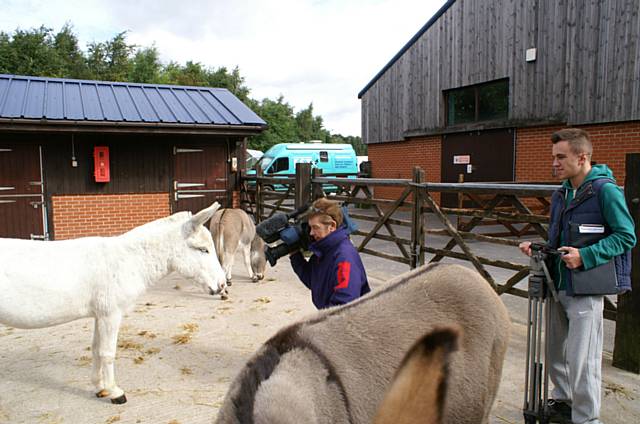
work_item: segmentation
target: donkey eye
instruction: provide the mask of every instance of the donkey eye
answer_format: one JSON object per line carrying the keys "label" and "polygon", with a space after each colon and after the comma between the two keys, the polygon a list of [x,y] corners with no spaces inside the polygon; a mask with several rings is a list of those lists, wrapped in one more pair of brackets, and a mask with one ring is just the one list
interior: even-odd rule
{"label": "donkey eye", "polygon": [[199,247],[201,248],[196,248],[203,253],[208,254],[209,252],[209,250],[205,247]]}

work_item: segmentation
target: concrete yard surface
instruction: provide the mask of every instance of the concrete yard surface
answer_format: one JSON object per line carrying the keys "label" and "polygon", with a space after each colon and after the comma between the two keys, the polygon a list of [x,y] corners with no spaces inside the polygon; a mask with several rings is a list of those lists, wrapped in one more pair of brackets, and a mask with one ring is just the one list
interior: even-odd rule
{"label": "concrete yard surface", "polygon": [[[279,329],[315,312],[308,290],[297,280],[286,258],[281,259],[276,266],[267,270],[266,279],[258,283],[249,281],[238,257],[229,301],[221,301],[219,297],[206,295],[177,277],[167,278],[139,298],[134,309],[124,318],[120,333],[116,367],[116,381],[125,391],[129,402],[123,405],[113,405],[107,400],[95,398],[90,380],[92,320],[85,319],[54,327],[36,330],[21,330],[0,326],[0,423],[84,424],[107,423],[199,424],[213,422],[230,382],[255,350]],[[522,416],[526,331],[522,317],[513,317],[512,337],[505,364],[499,395],[492,414],[491,423],[522,423]],[[604,365],[602,420],[607,424],[640,422],[640,381],[638,376],[611,367],[611,357],[607,353]],[[379,263],[383,260],[367,257],[365,261],[374,291],[397,273]]]}

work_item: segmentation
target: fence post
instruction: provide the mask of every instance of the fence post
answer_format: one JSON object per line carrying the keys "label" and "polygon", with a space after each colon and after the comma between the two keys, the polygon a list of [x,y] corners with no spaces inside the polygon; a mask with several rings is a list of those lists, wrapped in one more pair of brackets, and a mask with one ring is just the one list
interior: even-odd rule
{"label": "fence post", "polygon": [[297,163],[295,171],[296,172],[295,179],[295,209],[299,208],[311,202],[311,163]]}
{"label": "fence post", "polygon": [[262,183],[260,179],[264,174],[264,172],[261,166],[257,164],[256,169],[256,187],[255,185],[256,192],[255,196],[256,206],[256,217],[255,215],[256,224],[262,222],[263,212],[263,193]]}
{"label": "fence post", "polygon": [[[311,200],[313,201],[319,198],[324,197],[324,192],[322,188],[322,184],[320,183],[313,183],[312,181],[311,186],[312,186],[311,193]],[[312,179],[315,178],[321,177],[323,173],[321,169],[316,167],[312,169]]]}
{"label": "fence post", "polygon": [[[458,192],[457,197],[458,204],[457,205],[458,208],[461,209],[463,208],[464,201],[464,196],[463,192]],[[457,215],[456,225],[458,230],[461,230],[462,228],[463,223],[461,221],[461,215]],[[462,173],[458,174],[458,180],[457,182],[461,184],[464,183],[464,175],[465,174]]]}
{"label": "fence post", "polygon": [[[622,295],[618,296],[618,304],[616,318],[616,329],[613,359],[613,366],[635,373],[640,373],[640,334],[638,330],[640,326],[640,249],[637,244],[632,251],[632,273],[631,277],[632,291]],[[626,165],[625,194],[627,205],[635,223],[636,239],[640,240],[640,153],[626,154]]]}
{"label": "fence post", "polygon": [[[422,197],[420,193],[421,189],[418,187],[413,187],[413,196],[412,221],[411,243],[410,250],[410,268],[412,269],[416,268],[419,264],[424,264],[424,253],[421,248],[424,244],[424,239],[422,212]],[[424,170],[417,166],[413,168],[413,183],[420,184],[424,182],[425,176]]]}

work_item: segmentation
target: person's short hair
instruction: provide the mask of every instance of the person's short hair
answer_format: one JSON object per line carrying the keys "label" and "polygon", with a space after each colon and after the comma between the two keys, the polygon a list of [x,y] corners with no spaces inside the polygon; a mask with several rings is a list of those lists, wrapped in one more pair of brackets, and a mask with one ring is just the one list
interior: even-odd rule
{"label": "person's short hair", "polygon": [[336,223],[337,228],[341,226],[343,222],[343,214],[338,202],[324,198],[320,198],[312,203],[312,210],[308,217],[308,219],[319,217],[320,222],[326,225],[330,225],[332,221]]}
{"label": "person's short hair", "polygon": [[571,151],[575,154],[579,154],[584,153],[591,157],[593,150],[589,134],[584,130],[577,128],[567,128],[554,132],[551,136],[552,143],[555,144],[561,141],[567,141]]}

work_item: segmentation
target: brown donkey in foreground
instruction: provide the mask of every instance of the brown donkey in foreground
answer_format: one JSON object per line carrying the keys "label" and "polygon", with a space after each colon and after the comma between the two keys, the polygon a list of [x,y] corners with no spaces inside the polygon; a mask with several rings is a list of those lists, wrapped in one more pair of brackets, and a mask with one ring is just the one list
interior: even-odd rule
{"label": "brown donkey in foreground", "polygon": [[498,388],[510,331],[510,321],[505,307],[495,292],[477,272],[459,265],[433,265],[416,269],[392,280],[383,288],[346,305],[322,311],[316,315],[283,329],[263,345],[240,372],[230,387],[217,419],[216,423],[371,423],[405,354],[418,339],[441,327],[459,327],[462,334],[458,350],[451,354],[448,378],[444,395],[443,423],[470,424],[487,423]]}

